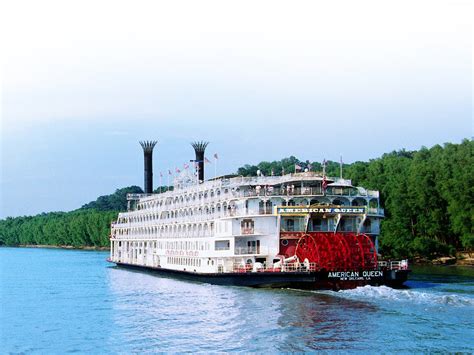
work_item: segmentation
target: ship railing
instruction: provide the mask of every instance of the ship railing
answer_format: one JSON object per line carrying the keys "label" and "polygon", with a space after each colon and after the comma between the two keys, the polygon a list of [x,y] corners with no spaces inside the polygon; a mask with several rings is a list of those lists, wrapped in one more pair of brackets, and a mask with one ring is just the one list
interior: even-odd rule
{"label": "ship railing", "polygon": [[299,263],[289,262],[287,263],[277,263],[273,264],[261,263],[257,263],[253,264],[249,263],[248,264],[236,263],[233,264],[233,272],[279,272],[283,273],[306,272],[312,272],[318,270],[318,263]]}
{"label": "ship railing", "polygon": [[384,213],[384,209],[382,208],[374,208],[370,207],[367,209],[367,213],[370,214],[382,215],[383,217]]}
{"label": "ship railing", "polygon": [[398,261],[380,261],[378,262],[379,268],[391,270],[408,270],[408,260],[406,259]]}
{"label": "ship railing", "polygon": [[290,186],[286,188],[266,188],[263,185],[260,189],[256,188],[249,189],[244,191],[239,194],[242,197],[249,197],[258,196],[262,197],[269,196],[295,196],[308,195],[321,196],[323,195],[321,187],[292,187]]}
{"label": "ship railing", "polygon": [[236,247],[234,250],[234,254],[237,255],[267,255],[268,253],[268,248],[256,246],[251,246],[249,247]]}

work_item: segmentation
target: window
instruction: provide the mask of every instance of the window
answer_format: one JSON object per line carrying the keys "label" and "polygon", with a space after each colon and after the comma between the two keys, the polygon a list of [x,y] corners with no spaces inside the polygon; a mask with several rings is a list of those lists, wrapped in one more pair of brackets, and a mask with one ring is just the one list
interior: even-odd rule
{"label": "window", "polygon": [[316,217],[311,220],[310,228],[311,226],[311,231],[328,231],[328,226],[327,219],[319,217]]}
{"label": "window", "polygon": [[243,219],[241,223],[241,234],[245,235],[250,234],[254,234],[254,220],[250,219]]}
{"label": "window", "polygon": [[230,241],[228,240],[218,240],[216,241],[215,242],[215,249],[216,251],[223,250],[229,250],[230,248]]}
{"label": "window", "polygon": [[255,240],[257,241],[248,241],[247,244],[247,253],[250,254],[259,254],[260,252],[260,240]]}

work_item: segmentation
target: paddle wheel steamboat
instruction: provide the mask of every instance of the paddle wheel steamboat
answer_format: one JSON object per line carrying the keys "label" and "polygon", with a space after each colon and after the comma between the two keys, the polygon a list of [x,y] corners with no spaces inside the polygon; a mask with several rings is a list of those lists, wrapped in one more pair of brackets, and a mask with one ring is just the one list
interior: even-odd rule
{"label": "paddle wheel steamboat", "polygon": [[399,288],[406,280],[409,272],[407,260],[397,261],[382,261],[378,252],[378,237],[384,210],[380,207],[379,192],[353,186],[350,180],[326,176],[324,172],[297,172],[280,176],[264,176],[246,177],[230,175],[204,180],[205,142],[194,143],[196,171],[186,168],[174,177],[174,190],[161,193],[152,193],[152,153],[155,142],[142,142],[145,156],[145,193],[128,195],[129,207],[127,212],[120,213],[116,222],[112,223],[110,261],[121,267],[143,269],[158,273],[215,284],[260,287],[282,287],[312,289],[346,289],[366,285],[386,285]]}

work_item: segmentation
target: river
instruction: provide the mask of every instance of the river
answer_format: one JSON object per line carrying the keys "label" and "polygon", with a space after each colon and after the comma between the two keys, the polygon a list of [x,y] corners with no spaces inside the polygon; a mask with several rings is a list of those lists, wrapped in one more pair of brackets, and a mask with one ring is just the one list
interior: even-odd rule
{"label": "river", "polygon": [[258,289],[202,284],[120,269],[106,262],[107,252],[50,249],[18,248],[0,248],[1,305],[0,312],[0,353],[115,353],[171,351],[226,352],[232,351],[273,352],[329,351],[392,352],[474,352],[474,269],[449,267],[420,267],[415,269],[408,283],[409,289],[396,290],[385,287],[365,287],[340,292],[324,291],[320,292],[283,289]]}

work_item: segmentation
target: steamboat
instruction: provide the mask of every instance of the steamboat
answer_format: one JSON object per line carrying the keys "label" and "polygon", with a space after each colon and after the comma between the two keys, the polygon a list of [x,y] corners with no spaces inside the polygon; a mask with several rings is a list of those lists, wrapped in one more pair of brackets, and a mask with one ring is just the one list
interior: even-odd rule
{"label": "steamboat", "polygon": [[382,261],[378,252],[378,237],[384,210],[380,207],[379,192],[353,186],[350,180],[339,177],[329,177],[322,173],[307,171],[265,177],[259,173],[254,177],[228,175],[204,180],[206,142],[192,142],[195,153],[195,169],[185,169],[173,178],[173,191],[152,194],[152,153],[156,142],[141,142],[144,151],[145,181],[144,194],[128,194],[128,212],[120,213],[111,226],[110,261],[121,267],[139,269],[215,284],[258,287],[282,287],[308,289],[347,289],[365,285],[385,285],[400,288],[406,280],[409,272],[407,260],[395,261]]}

